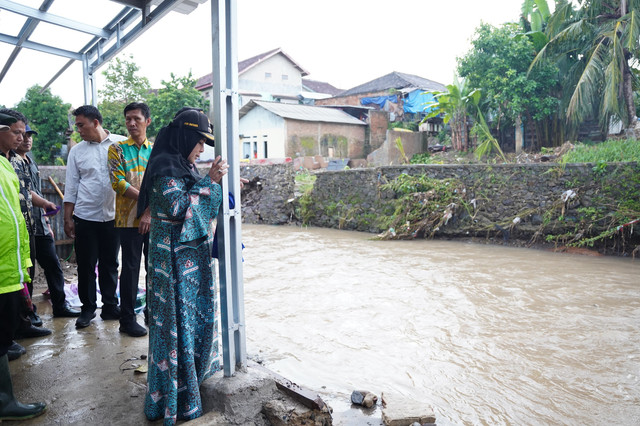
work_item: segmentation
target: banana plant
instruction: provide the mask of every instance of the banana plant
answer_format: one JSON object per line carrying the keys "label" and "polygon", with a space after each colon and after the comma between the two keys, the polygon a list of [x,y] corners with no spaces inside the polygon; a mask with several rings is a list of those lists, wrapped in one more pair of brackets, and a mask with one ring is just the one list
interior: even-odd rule
{"label": "banana plant", "polygon": [[504,161],[507,161],[497,141],[493,136],[481,110],[480,105],[482,94],[481,90],[468,88],[464,79],[454,76],[454,83],[446,86],[447,91],[441,92],[429,92],[435,97],[435,102],[426,105],[425,109],[430,111],[423,121],[441,115],[445,124],[451,122],[453,149],[464,150],[469,149],[469,118],[474,119],[473,132],[478,137],[479,143],[474,152],[480,158],[495,149]]}

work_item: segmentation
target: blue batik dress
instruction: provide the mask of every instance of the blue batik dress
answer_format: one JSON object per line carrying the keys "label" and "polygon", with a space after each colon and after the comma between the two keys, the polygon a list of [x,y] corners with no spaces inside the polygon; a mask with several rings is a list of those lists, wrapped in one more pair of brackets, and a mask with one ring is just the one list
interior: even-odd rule
{"label": "blue batik dress", "polygon": [[145,402],[145,414],[151,420],[164,418],[164,425],[174,425],[177,419],[192,419],[202,415],[202,403],[199,388],[201,383],[220,368],[218,349],[218,311],[211,245],[212,235],[210,231],[212,220],[216,217],[221,200],[221,187],[207,175],[187,190],[186,180],[169,177],[157,177],[148,196],[152,219],[150,232],[149,267],[150,278],[148,283],[149,329],[148,386]]}

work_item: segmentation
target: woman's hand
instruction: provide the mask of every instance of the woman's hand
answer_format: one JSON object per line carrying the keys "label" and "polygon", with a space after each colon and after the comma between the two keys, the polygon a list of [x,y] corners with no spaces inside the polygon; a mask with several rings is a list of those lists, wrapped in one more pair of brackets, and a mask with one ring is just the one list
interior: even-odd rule
{"label": "woman's hand", "polygon": [[143,213],[140,219],[139,224],[139,234],[143,235],[148,233],[150,229],[150,210],[148,206]]}
{"label": "woman's hand", "polygon": [[227,174],[228,169],[228,165],[225,160],[222,160],[220,156],[217,156],[214,161],[210,169],[208,174],[213,181],[219,184],[223,176]]}

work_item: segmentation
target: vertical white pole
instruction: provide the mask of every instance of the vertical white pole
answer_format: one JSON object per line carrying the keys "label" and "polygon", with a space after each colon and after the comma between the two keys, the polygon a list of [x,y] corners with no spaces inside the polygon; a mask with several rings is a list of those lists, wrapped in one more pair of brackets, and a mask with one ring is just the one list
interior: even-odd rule
{"label": "vertical white pole", "polygon": [[[223,197],[223,205],[218,217],[218,238],[219,270],[224,372],[225,377],[232,376],[236,369],[244,369],[246,365],[246,343],[245,332],[242,263],[241,219],[240,180],[238,142],[238,86],[237,53],[237,7],[236,0],[212,0],[212,36],[213,56],[212,89],[214,130],[216,145],[216,155],[221,155],[229,164],[229,174],[222,179]],[[233,210],[229,210],[228,192],[234,194],[235,206]]]}

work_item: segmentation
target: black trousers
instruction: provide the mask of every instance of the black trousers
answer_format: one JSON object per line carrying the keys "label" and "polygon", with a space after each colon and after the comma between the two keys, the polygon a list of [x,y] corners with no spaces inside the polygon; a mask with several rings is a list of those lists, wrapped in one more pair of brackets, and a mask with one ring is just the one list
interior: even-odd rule
{"label": "black trousers", "polygon": [[74,216],[75,228],[75,251],[78,268],[78,292],[83,312],[93,312],[97,309],[96,298],[96,264],[98,267],[98,281],[103,305],[119,305],[116,293],[118,270],[119,235],[115,230],[114,221],[102,222],[87,221]]}
{"label": "black trousers", "polygon": [[64,275],[57,255],[55,249],[55,245],[53,237],[49,235],[35,236],[35,248],[36,260],[43,270],[47,283],[50,294],[54,312],[64,308],[65,303],[64,280]]}
{"label": "black trousers", "polygon": [[0,358],[6,354],[14,339],[15,334],[21,323],[20,315],[23,308],[23,299],[20,291],[0,294]]}
{"label": "black trousers", "polygon": [[120,301],[121,313],[120,324],[126,324],[135,321],[135,314],[134,310],[137,297],[141,258],[144,252],[146,276],[148,280],[148,255],[149,233],[143,235],[138,232],[138,228],[117,228],[120,237],[120,241],[122,265],[120,276]]}

